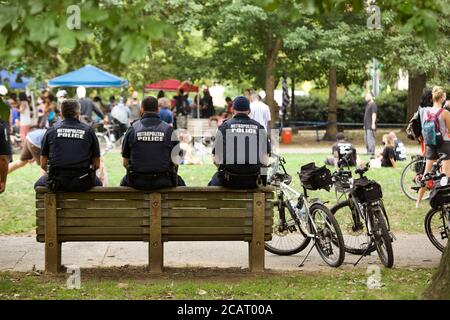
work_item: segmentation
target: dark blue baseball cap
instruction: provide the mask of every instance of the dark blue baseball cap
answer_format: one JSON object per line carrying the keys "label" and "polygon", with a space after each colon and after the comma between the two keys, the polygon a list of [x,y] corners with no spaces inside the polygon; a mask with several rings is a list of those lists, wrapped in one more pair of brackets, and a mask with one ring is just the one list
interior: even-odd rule
{"label": "dark blue baseball cap", "polygon": [[238,96],[240,97],[236,97],[233,102],[233,109],[236,111],[250,111],[250,104],[249,100],[246,97],[242,96]]}

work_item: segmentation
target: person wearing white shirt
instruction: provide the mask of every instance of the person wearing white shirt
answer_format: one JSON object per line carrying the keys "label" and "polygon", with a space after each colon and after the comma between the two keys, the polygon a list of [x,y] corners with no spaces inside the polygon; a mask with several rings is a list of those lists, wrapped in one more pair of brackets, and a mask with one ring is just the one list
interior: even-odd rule
{"label": "person wearing white shirt", "polygon": [[271,114],[269,106],[262,102],[260,96],[256,93],[252,93],[251,96],[251,102],[250,107],[251,111],[249,117],[254,120],[260,123],[266,130],[267,131],[269,127],[269,124],[271,120]]}
{"label": "person wearing white shirt", "polygon": [[111,117],[112,122],[114,122],[119,125],[119,128],[115,130],[115,134],[116,140],[120,139],[127,130],[130,125],[130,119],[132,116],[130,109],[124,104],[124,100],[121,96],[119,103],[115,106],[113,108],[111,112]]}

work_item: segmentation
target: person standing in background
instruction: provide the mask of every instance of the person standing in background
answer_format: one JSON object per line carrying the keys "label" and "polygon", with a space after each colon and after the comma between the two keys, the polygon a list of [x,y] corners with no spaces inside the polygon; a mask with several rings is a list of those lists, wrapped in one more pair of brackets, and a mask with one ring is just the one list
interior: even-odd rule
{"label": "person standing in background", "polygon": [[367,154],[374,156],[375,154],[375,148],[376,144],[375,135],[376,131],[377,111],[377,106],[375,102],[371,93],[367,93],[365,97],[367,104],[365,109],[364,120],[364,138],[366,146]]}
{"label": "person standing in background", "polygon": [[11,157],[11,150],[10,145],[8,139],[8,134],[6,129],[2,124],[0,121],[0,194],[4,192],[6,189],[6,184],[8,172],[8,164],[9,160]]}
{"label": "person standing in background", "polygon": [[170,100],[167,98],[158,98],[159,111],[159,115],[162,121],[166,122],[169,126],[173,127],[173,114],[171,110],[170,111],[171,104]]}
{"label": "person standing in background", "polygon": [[184,129],[187,128],[187,116],[189,113],[189,108],[184,91],[181,87],[178,89],[178,93],[175,97],[174,95],[175,103],[175,112],[174,114],[176,118],[176,128],[180,129]]}
{"label": "person standing in background", "polygon": [[140,102],[138,98],[138,92],[136,91],[135,90],[132,94],[132,95],[131,99],[128,100],[126,106],[130,109],[131,113],[131,121],[134,121],[140,118]]}
{"label": "person standing in background", "polygon": [[[10,149],[11,142],[10,141],[10,134],[12,126],[12,108],[7,101],[6,102],[3,98],[8,92],[7,88],[5,86],[1,85],[0,86],[0,126],[4,126],[3,127],[6,133],[7,145]],[[8,156],[5,152],[5,156],[9,159],[6,159],[9,161],[7,162],[12,161],[12,157],[10,153]]]}
{"label": "person standing in background", "polygon": [[208,88],[203,89],[203,96],[200,102],[201,112],[201,118],[205,118],[209,119],[211,117],[215,115],[215,111],[213,103],[213,100]]}
{"label": "person standing in background", "polygon": [[161,89],[158,93],[157,97],[158,101],[160,98],[164,98],[165,96],[165,92],[162,90]]}
{"label": "person standing in background", "polygon": [[11,118],[11,111],[12,107],[7,102],[3,100],[3,96],[7,96],[6,95],[8,91],[6,87],[2,85],[0,85],[0,123],[4,123],[3,124],[9,134],[12,119]]}
{"label": "person standing in background", "polygon": [[232,107],[233,102],[231,98],[227,96],[225,99],[226,103],[225,109],[227,114],[231,115],[233,112],[233,105]]}
{"label": "person standing in background", "polygon": [[119,140],[125,133],[129,127],[130,125],[131,112],[129,108],[125,105],[123,96],[119,98],[119,102],[111,111],[111,121],[119,126],[118,130],[115,130],[115,134],[116,140]]}
{"label": "person standing in background", "polygon": [[104,120],[104,115],[94,103],[91,99],[87,98],[86,97],[86,91],[85,87],[81,86],[76,90],[79,101],[81,108],[81,121],[84,122],[88,124],[92,124],[92,114],[94,113],[102,120]]}
{"label": "person standing in background", "polygon": [[19,101],[20,101],[19,105],[20,119],[20,135],[22,143],[22,147],[25,143],[27,134],[28,134],[30,128],[31,122],[31,114],[30,107],[29,105],[27,96],[25,92],[20,92],[19,97]]}
{"label": "person standing in background", "polygon": [[260,97],[258,93],[254,92],[251,95],[250,113],[249,117],[254,120],[258,122],[263,126],[267,132],[270,127],[271,115],[269,106],[262,102]]}

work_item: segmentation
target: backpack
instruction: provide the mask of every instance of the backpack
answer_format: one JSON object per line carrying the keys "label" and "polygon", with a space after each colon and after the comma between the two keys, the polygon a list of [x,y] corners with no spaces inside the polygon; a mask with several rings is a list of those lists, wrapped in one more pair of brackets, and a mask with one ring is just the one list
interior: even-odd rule
{"label": "backpack", "polygon": [[422,135],[422,125],[421,123],[419,111],[417,111],[413,116],[409,122],[407,126],[406,131],[408,139],[412,140],[416,140],[418,141],[420,136]]}
{"label": "backpack", "polygon": [[439,117],[443,110],[444,109],[440,109],[439,111],[434,114],[430,112],[427,113],[427,117],[424,122],[422,128],[422,134],[425,144],[428,146],[440,147],[443,142],[443,137],[440,131]]}

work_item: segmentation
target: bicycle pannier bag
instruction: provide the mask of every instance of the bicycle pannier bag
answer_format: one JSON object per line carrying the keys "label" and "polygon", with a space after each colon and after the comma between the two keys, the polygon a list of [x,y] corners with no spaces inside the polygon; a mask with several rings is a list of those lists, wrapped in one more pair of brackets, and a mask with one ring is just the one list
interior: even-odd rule
{"label": "bicycle pannier bag", "polygon": [[445,185],[447,186],[439,186],[435,188],[431,191],[429,200],[432,208],[436,209],[445,204],[450,203],[450,185]]}
{"label": "bicycle pannier bag", "polygon": [[354,196],[362,203],[367,203],[377,201],[383,198],[381,186],[377,182],[369,180],[365,178],[361,179],[356,179],[354,183],[355,188],[354,192]]}
{"label": "bicycle pannier bag", "polygon": [[300,179],[304,187],[309,190],[315,190],[324,189],[328,191],[331,189],[332,181],[332,176],[330,170],[326,168],[326,166],[321,167],[317,167],[314,162],[309,164],[302,166],[299,173]]}

